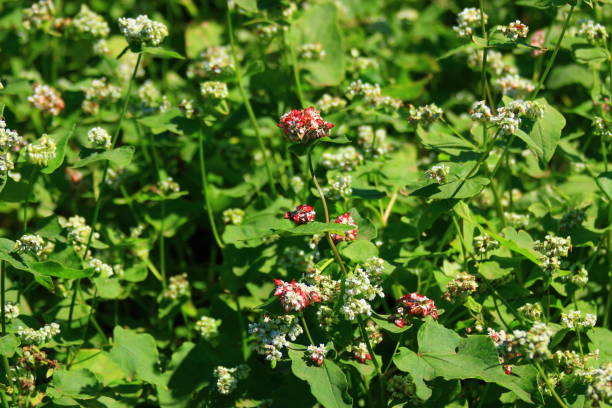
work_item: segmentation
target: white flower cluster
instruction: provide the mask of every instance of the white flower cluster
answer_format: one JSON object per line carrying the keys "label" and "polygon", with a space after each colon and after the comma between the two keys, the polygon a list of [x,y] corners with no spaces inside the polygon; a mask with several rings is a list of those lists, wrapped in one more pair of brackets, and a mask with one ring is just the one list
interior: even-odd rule
{"label": "white flower cluster", "polygon": [[209,99],[214,99],[219,100],[227,98],[229,94],[227,84],[223,82],[215,81],[208,81],[201,83],[200,88],[201,94],[204,98]]}
{"label": "white flower cluster", "polygon": [[[453,30],[461,37],[469,37],[474,33],[473,29],[480,26],[483,15],[479,9],[475,8],[464,8],[457,16],[457,25],[453,26]],[[486,13],[484,13],[484,23],[487,24],[488,17]]]}
{"label": "white flower cluster", "polygon": [[445,165],[434,165],[429,169],[425,172],[425,176],[439,184],[443,184],[446,180],[446,178],[449,174],[450,170],[449,166]]}
{"label": "white flower cluster", "polygon": [[234,64],[228,47],[224,46],[215,46],[213,47],[209,47],[200,54],[199,59],[189,66],[187,70],[187,77],[193,77],[222,76],[233,74],[234,68]]}
{"label": "white flower cluster", "polygon": [[388,382],[386,387],[388,392],[393,400],[404,400],[414,396],[416,392],[416,389],[412,378],[410,374],[397,374],[389,378]]}
{"label": "white flower cluster", "polygon": [[315,268],[309,268],[304,275],[305,281],[310,284],[316,287],[316,290],[320,296],[322,302],[328,301],[332,299],[340,289],[340,282],[334,279],[330,276],[326,274],[321,273]]}
{"label": "white flower cluster", "polygon": [[522,214],[511,212],[504,212],[504,216],[509,224],[510,224],[515,227],[524,227],[528,225],[529,221],[530,218],[528,214]]}
{"label": "white flower cluster", "polygon": [[550,272],[561,268],[560,258],[567,257],[572,247],[571,243],[571,239],[569,236],[565,238],[559,237],[552,235],[546,235],[543,242],[538,240],[534,244],[534,249],[542,254],[542,268],[546,271]]}
{"label": "white flower cluster", "polygon": [[255,30],[256,35],[261,38],[265,39],[269,39],[273,37],[279,30],[279,26],[276,24],[267,24],[265,25],[258,25]]}
{"label": "white flower cluster", "polygon": [[435,104],[432,103],[427,105],[416,107],[412,105],[409,106],[409,115],[408,119],[411,123],[418,124],[422,124],[426,125],[432,123],[443,116],[443,110]]}
{"label": "white flower cluster", "polygon": [[378,62],[373,58],[364,57],[360,56],[359,50],[353,47],[350,51],[351,58],[349,68],[351,70],[360,72],[366,70],[370,68],[378,68]]}
{"label": "white flower cluster", "polygon": [[23,141],[22,137],[15,131],[7,128],[5,120],[0,120],[0,150],[6,152],[12,150],[16,146],[22,143]]}
{"label": "white flower cluster", "polygon": [[488,122],[492,120],[493,116],[491,108],[486,104],[486,101],[482,100],[481,101],[477,101],[473,103],[471,107],[469,112],[472,120],[479,122]]}
{"label": "white flower cluster", "polygon": [[[504,56],[500,52],[490,49],[487,53],[487,68],[491,70],[495,75],[499,76],[505,74],[511,74],[516,75],[518,72],[517,68],[504,60]],[[467,63],[470,68],[477,71],[481,71],[484,54],[482,50],[472,48],[468,50],[468,56]]]}
{"label": "white flower cluster", "polygon": [[169,278],[169,283],[167,288],[164,293],[164,297],[172,299],[177,299],[184,296],[188,296],[190,293],[190,286],[187,273],[182,274],[173,276]]}
{"label": "white flower cluster", "polygon": [[[76,215],[69,218],[70,219],[64,221],[62,226],[67,230],[67,234],[68,242],[75,247],[76,252],[80,252],[84,251],[89,239],[90,234],[92,234],[92,230],[90,226],[88,226],[84,217]],[[99,239],[99,233],[93,232],[92,239]]]}
{"label": "white flower cluster", "polygon": [[56,157],[56,145],[55,141],[51,139],[48,135],[44,134],[41,138],[34,142],[27,145],[25,151],[26,156],[31,163],[42,167],[47,166],[50,160]]}
{"label": "white flower cluster", "polygon": [[479,235],[474,238],[474,243],[475,247],[480,254],[485,254],[489,251],[495,249],[499,247],[499,242],[487,235]]}
{"label": "white flower cluster", "polygon": [[523,23],[519,19],[501,28],[501,32],[508,38],[516,42],[519,39],[525,39],[529,32],[529,27]]}
{"label": "white flower cluster", "polygon": [[561,313],[561,323],[563,327],[570,329],[587,329],[591,328],[595,326],[597,321],[597,316],[593,314],[587,313],[583,315],[581,311],[576,310],[572,310],[567,313]]}
{"label": "white flower cluster", "polygon": [[477,291],[479,286],[476,280],[475,276],[465,272],[459,272],[455,278],[449,282],[443,296],[447,301],[454,301],[457,297],[466,296],[473,293]]}
{"label": "white flower cluster", "polygon": [[328,179],[329,186],[324,187],[323,189],[325,196],[333,200],[349,197],[352,193],[352,176],[349,174],[338,174],[334,178]]}
{"label": "white flower cluster", "polygon": [[94,42],[92,46],[92,50],[95,55],[109,55],[110,53],[110,49],[108,45],[108,42],[104,39],[100,39],[95,42]]}
{"label": "white flower cluster", "polygon": [[365,272],[370,278],[371,281],[376,282],[381,282],[383,278],[383,275],[385,267],[384,263],[385,263],[384,259],[374,256],[363,263],[362,267]]}
{"label": "white flower cluster", "polygon": [[602,25],[591,20],[587,20],[582,22],[578,30],[577,35],[583,37],[587,39],[591,42],[606,40],[608,36],[605,26]]}
{"label": "white flower cluster", "polygon": [[224,224],[235,225],[239,225],[243,222],[245,214],[244,210],[237,208],[231,208],[223,211],[222,216]]}
{"label": "white flower cluster", "polygon": [[560,350],[556,351],[553,355],[553,359],[561,366],[566,373],[570,373],[577,369],[584,369],[589,361],[595,360],[599,360],[599,348],[594,351],[587,354],[580,354],[575,351],[571,350]]}
{"label": "white flower cluster", "polygon": [[178,107],[186,118],[191,118],[194,116],[195,110],[194,104],[193,100],[183,98],[185,99],[182,99],[178,106]]}
{"label": "white flower cluster", "polygon": [[371,360],[372,357],[369,352],[367,346],[367,344],[363,342],[359,342],[357,345],[353,345],[350,347],[350,351],[353,355],[354,358],[362,363],[366,363],[366,360]]}
{"label": "white flower cluster", "polygon": [[26,99],[33,104],[35,108],[39,110],[43,113],[50,114],[57,117],[64,107],[64,102],[57,90],[47,85],[41,84],[35,84],[33,88],[33,94]]}
{"label": "white flower cluster", "polygon": [[147,15],[141,15],[136,18],[119,18],[118,21],[119,28],[121,32],[125,37],[128,43],[135,46],[158,46],[169,34],[166,26],[162,23],[151,20]]}
{"label": "white flower cluster", "polygon": [[589,275],[587,269],[583,266],[581,266],[569,277],[569,281],[576,285],[580,287],[585,287],[589,280]]}
{"label": "white flower cluster", "polygon": [[87,136],[89,142],[98,147],[106,149],[110,149],[112,142],[111,136],[104,128],[100,127],[94,127],[88,131]]}
{"label": "white flower cluster", "polygon": [[110,28],[108,24],[101,15],[94,12],[86,5],[82,3],[79,13],[73,18],[72,23],[77,32],[97,38],[103,38],[108,36],[110,32]]}
{"label": "white flower cluster", "polygon": [[306,354],[312,363],[313,362],[316,366],[321,366],[324,362],[327,351],[324,344],[320,344],[319,346],[311,345],[307,346]]}
{"label": "white flower cluster", "polygon": [[540,304],[525,303],[525,304],[517,309],[517,311],[525,316],[530,319],[535,320],[540,320],[541,317],[543,312],[541,307]]}
{"label": "white flower cluster", "polygon": [[169,176],[159,181],[157,186],[160,192],[165,195],[173,193],[177,193],[180,192],[180,186],[173,178]]}
{"label": "white flower cluster", "polygon": [[4,311],[6,319],[11,320],[17,318],[20,314],[20,310],[18,306],[9,302],[7,302],[4,306]]}
{"label": "white flower cluster", "polygon": [[22,342],[29,344],[43,344],[48,342],[55,336],[60,333],[60,326],[56,323],[48,324],[37,330],[31,328],[25,327],[19,327],[17,331],[17,335],[21,338]]}
{"label": "white flower cluster", "polygon": [[365,83],[359,80],[350,83],[345,93],[347,98],[351,100],[358,96],[363,97],[367,105],[373,108],[380,109],[387,111],[391,111],[399,109],[402,105],[401,100],[386,96],[382,96],[382,92],[379,84],[375,84]]}
{"label": "white flower cluster", "polygon": [[236,367],[230,368],[222,366],[217,366],[214,371],[213,376],[218,379],[216,383],[217,387],[217,390],[220,394],[227,395],[235,390],[239,381],[247,378],[250,372],[250,367],[244,363]]}
{"label": "white flower cluster", "polygon": [[363,268],[358,267],[353,274],[345,279],[344,286],[344,296],[341,311],[345,318],[349,320],[353,320],[359,315],[363,314],[370,316],[372,312],[371,306],[369,302],[374,300],[377,297],[384,298],[384,292],[381,286],[375,283],[379,276],[368,274]]}
{"label": "white flower cluster", "polygon": [[167,99],[160,91],[151,80],[147,80],[139,87],[138,92],[138,96],[142,103],[145,108],[149,109],[153,109],[160,108],[160,110],[164,110],[165,107],[168,103]]}
{"label": "white flower cluster", "polygon": [[519,128],[522,122],[522,117],[526,117],[532,120],[536,120],[544,116],[544,108],[540,103],[532,101],[516,100],[512,100],[502,107],[498,108],[497,115],[493,115],[491,108],[487,105],[485,101],[478,101],[473,104],[470,110],[471,118],[476,121],[493,123],[499,127],[504,134],[514,134]]}
{"label": "white flower cluster", "polygon": [[345,107],[347,103],[343,98],[339,97],[333,97],[326,93],[319,99],[316,105],[321,112],[326,114],[332,112],[339,110]]}
{"label": "white flower cluster", "polygon": [[517,356],[521,353],[529,359],[545,359],[550,358],[551,354],[548,348],[553,332],[547,325],[541,322],[536,322],[528,331],[518,330],[514,330],[511,335],[502,330],[498,332],[490,328],[488,330],[489,337],[493,340],[499,352],[503,355]]}
{"label": "white flower cluster", "polygon": [[278,259],[278,266],[287,270],[307,270],[314,266],[320,255],[319,251],[315,251],[311,253],[307,253],[304,249],[292,246],[289,246],[284,248]]}
{"label": "white flower cluster", "polygon": [[592,123],[592,128],[593,134],[600,137],[604,139],[612,138],[612,131],[608,125],[608,122],[603,118],[596,115]]}
{"label": "white flower cluster", "polygon": [[390,151],[391,147],[387,141],[387,133],[384,127],[374,130],[370,125],[362,125],[358,127],[358,137],[357,141],[363,148],[367,154],[371,154],[375,157],[379,157],[384,155]]}
{"label": "white flower cluster", "polygon": [[316,313],[317,321],[320,328],[326,331],[330,330],[339,322],[338,316],[331,307],[325,305],[321,305],[318,309]]}
{"label": "white flower cluster", "polygon": [[273,316],[264,315],[262,319],[259,323],[249,323],[249,333],[253,335],[257,342],[256,352],[267,357],[265,358],[270,361],[276,361],[282,358],[282,350],[289,345],[287,338],[294,342],[299,335],[303,333],[303,328],[297,323],[297,317],[291,315]]}
{"label": "white flower cluster", "polygon": [[121,96],[121,88],[112,84],[108,83],[106,77],[102,77],[97,79],[93,79],[88,86],[82,86],[81,90],[85,93],[85,97],[82,103],[82,109],[87,113],[93,115],[97,114],[99,112],[100,104],[104,102],[111,104],[117,101]]}
{"label": "white flower cluster", "polygon": [[108,278],[114,275],[113,267],[109,265],[97,258],[91,258],[89,261],[89,266],[90,268],[94,268],[95,272],[99,274],[104,277]]}
{"label": "white flower cluster", "polygon": [[583,383],[587,384],[587,396],[592,402],[594,407],[596,406],[600,406],[601,403],[608,404],[612,403],[612,362],[607,362],[598,368],[590,368],[592,369],[578,371],[577,374]]}
{"label": "white flower cluster", "polygon": [[307,43],[309,44],[304,44],[299,47],[298,52],[299,58],[306,60],[323,60],[327,54],[320,43]]}
{"label": "white flower cluster", "polygon": [[195,328],[203,339],[210,341],[218,336],[218,329],[221,324],[221,321],[208,316],[203,316],[195,323]]}
{"label": "white flower cluster", "polygon": [[494,84],[496,89],[504,94],[513,98],[525,97],[528,94],[534,91],[535,87],[534,83],[527,79],[523,78],[518,75],[514,74],[509,74],[504,76],[497,79]]}
{"label": "white flower cluster", "polygon": [[296,175],[296,176],[291,177],[290,181],[290,185],[293,191],[296,193],[300,192],[304,188],[305,184],[302,178],[301,177]]}
{"label": "white flower cluster", "polygon": [[337,169],[349,172],[355,170],[363,161],[363,156],[352,146],[348,146],[337,149],[335,153],[327,152],[323,153],[321,164],[329,169]]}
{"label": "white flower cluster", "polygon": [[26,234],[17,240],[15,244],[14,251],[20,254],[27,253],[31,253],[37,255],[41,253],[44,248],[44,241],[42,237],[38,235],[34,234]]}
{"label": "white flower cluster", "polygon": [[55,9],[53,0],[41,0],[31,5],[32,6],[23,10],[23,25],[28,30],[41,28],[45,24],[52,21]]}

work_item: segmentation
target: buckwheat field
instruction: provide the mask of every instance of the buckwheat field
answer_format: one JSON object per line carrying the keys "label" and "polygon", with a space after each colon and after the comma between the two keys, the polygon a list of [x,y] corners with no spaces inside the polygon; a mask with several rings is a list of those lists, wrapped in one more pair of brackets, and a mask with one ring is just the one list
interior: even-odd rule
{"label": "buckwheat field", "polygon": [[610,0],[162,0],[139,1],[0,0],[0,407],[327,408],[450,407],[454,408],[605,407],[612,405],[612,168],[612,57]]}

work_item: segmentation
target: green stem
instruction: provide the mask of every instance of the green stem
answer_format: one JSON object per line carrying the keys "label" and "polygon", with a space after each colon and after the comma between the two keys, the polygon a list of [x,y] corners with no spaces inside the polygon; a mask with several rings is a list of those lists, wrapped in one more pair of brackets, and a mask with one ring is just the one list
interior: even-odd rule
{"label": "green stem", "polygon": [[161,215],[160,236],[159,241],[160,261],[160,265],[162,280],[162,286],[164,291],[166,290],[167,286],[166,268],[165,255],[165,241],[164,232],[165,224],[166,210],[165,199],[162,199],[161,204]]}
{"label": "green stem", "polygon": [[23,209],[23,234],[27,234],[28,224],[28,209],[30,198],[32,194],[34,186],[34,182],[36,181],[36,177],[38,173],[38,167],[34,167],[30,176],[28,186],[28,190],[24,204]]}
{"label": "green stem", "polygon": [[227,26],[235,72],[237,84],[253,129],[258,141],[259,147],[264,157],[264,161],[269,183],[274,196],[277,192],[273,176],[272,170],[270,166],[270,161],[274,160],[265,147],[254,112],[245,88],[244,86],[241,68],[238,60],[236,42],[234,36],[232,21],[231,8],[228,7],[227,14]]}
{"label": "green stem", "polygon": [[547,387],[552,394],[555,399],[562,408],[568,408],[568,406],[559,395],[556,391],[555,387],[551,382],[549,378],[541,366],[540,363],[536,362],[534,364],[538,372],[539,372],[543,379]]}
{"label": "green stem", "polygon": [[401,333],[395,345],[393,352],[389,361],[386,367],[383,372],[385,375],[391,367],[393,362],[393,358],[397,351],[401,343],[402,337],[403,337],[403,333]]}
{"label": "green stem", "polygon": [[549,73],[553,66],[557,55],[560,49],[563,38],[568,27],[575,7],[580,3],[580,0],[576,4],[572,4],[564,23],[562,30],[556,44],[552,55],[542,75],[539,79],[538,83],[530,99],[535,99],[542,87]]}
{"label": "green stem", "polygon": [[237,294],[234,294],[233,296],[235,304],[237,310],[238,320],[240,332],[241,340],[241,344],[243,357],[243,361],[247,362],[246,361],[248,357],[248,351],[249,353],[248,347],[247,340],[245,332],[246,328],[244,323],[244,319],[241,312],[241,308],[239,298]]}
{"label": "green stem", "polygon": [[299,67],[295,53],[293,48],[289,42],[289,32],[287,31],[284,35],[285,45],[288,51],[289,56],[294,80],[299,101],[302,108],[306,108],[305,100],[303,94],[299,71]]}
{"label": "green stem", "polygon": [[308,339],[311,345],[316,345],[311,335],[306,321],[304,317],[303,312],[300,312],[300,318]]}
{"label": "green stem", "polygon": [[[5,273],[6,273],[4,260],[0,260],[0,293],[1,297],[0,302],[1,312],[1,326],[2,336],[6,335],[6,322],[5,307],[6,303],[5,294],[6,293],[5,286]],[[2,362],[5,373],[8,387],[12,385],[12,378],[8,361],[8,358],[2,354]],[[4,405],[6,402],[6,396],[2,388],[2,400]]]}
{"label": "green stem", "polygon": [[204,151],[204,137],[202,129],[200,129],[198,137],[199,137],[199,155],[200,171],[202,182],[202,194],[203,194],[207,212],[214,238],[219,248],[223,249],[224,245],[218,233],[212,209],[212,204],[209,200],[209,193],[208,182],[206,172],[205,160]]}
{"label": "green stem", "polygon": [[361,334],[363,340],[366,345],[377,373],[377,376],[380,389],[380,401],[381,407],[385,407],[385,391],[382,371],[373,349],[366,331],[364,322],[361,316],[358,316],[358,321]]}

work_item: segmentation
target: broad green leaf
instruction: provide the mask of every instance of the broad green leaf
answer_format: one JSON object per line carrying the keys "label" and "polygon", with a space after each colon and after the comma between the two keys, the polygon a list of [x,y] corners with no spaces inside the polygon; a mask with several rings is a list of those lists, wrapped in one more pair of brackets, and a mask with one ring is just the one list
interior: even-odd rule
{"label": "broad green leaf", "polygon": [[177,122],[177,118],[182,118],[182,115],[179,109],[174,108],[166,111],[138,119],[138,123],[150,128],[152,133],[156,135],[168,131],[176,134],[180,134],[182,133],[179,127],[179,123]]}
{"label": "broad green leaf", "polygon": [[298,156],[304,156],[316,146],[321,143],[342,144],[347,144],[351,141],[343,135],[338,137],[333,137],[329,136],[317,139],[309,143],[300,143],[296,142],[289,146],[289,151]]}
{"label": "broad green leaf", "polygon": [[104,386],[118,381],[124,378],[125,374],[120,366],[111,359],[108,352],[98,349],[81,349],[74,358],[74,362],[70,368],[78,370],[82,369],[86,369],[95,374],[98,379]]}
{"label": "broad green leaf", "polygon": [[0,354],[10,359],[14,355],[17,349],[20,344],[20,339],[13,334],[6,334],[0,338]]}
{"label": "broad green leaf", "polygon": [[53,173],[55,170],[61,166],[64,160],[66,147],[69,140],[73,135],[77,125],[78,119],[73,122],[73,124],[70,131],[68,132],[64,129],[60,130],[60,132],[49,136],[55,141],[56,145],[56,152],[55,157],[48,162],[47,166],[41,169],[41,173],[49,174]]}
{"label": "broad green leaf", "polygon": [[373,257],[378,255],[378,248],[374,244],[369,241],[365,240],[356,240],[341,248],[340,251],[343,256],[349,259],[355,263],[363,263],[372,258]]}
{"label": "broad green leaf", "polygon": [[94,153],[76,162],[72,167],[77,168],[83,167],[95,162],[107,160],[121,167],[127,166],[131,161],[135,150],[133,146],[122,146],[117,148],[110,150],[98,153]]}
{"label": "broad green leaf", "polygon": [[587,335],[592,345],[590,347],[590,351],[595,351],[593,350],[599,349],[601,361],[608,361],[608,362],[612,360],[612,333],[609,329],[598,327],[592,329],[587,331]]}
{"label": "broad green leaf", "polygon": [[347,379],[344,373],[333,361],[326,359],[323,365],[319,367],[310,364],[305,356],[304,350],[297,350],[290,346],[289,351],[289,357],[291,360],[291,367],[293,374],[299,378],[308,382],[312,394],[323,407],[328,408],[348,408],[352,407],[352,400],[348,393],[348,384]]}
{"label": "broad green leaf", "polygon": [[430,129],[426,130],[419,126],[417,128],[417,135],[420,141],[426,148],[441,151],[453,155],[457,155],[462,152],[475,150],[475,146],[471,143],[454,135],[450,134],[450,131],[446,131],[439,126],[432,126]]}
{"label": "broad green leaf", "polygon": [[69,370],[62,369],[54,371],[52,383],[53,388],[49,390],[49,396],[54,399],[64,397],[70,397],[85,400],[95,398],[101,388],[94,373],[86,369],[78,370]]}
{"label": "broad green leaf", "polygon": [[598,185],[602,191],[608,198],[608,199],[612,200],[612,172],[605,172],[598,175],[597,178]]}
{"label": "broad green leaf", "polygon": [[373,313],[371,317],[374,322],[381,328],[386,331],[397,334],[402,333],[410,329],[413,326],[406,325],[402,328],[401,328],[394,324],[392,320],[389,318],[393,317],[389,315],[381,315]]}
{"label": "broad green leaf", "polygon": [[562,131],[565,126],[566,121],[562,114],[546,103],[545,99],[539,99],[535,102],[540,102],[544,108],[544,116],[536,120],[529,134],[530,139],[538,146],[538,150],[533,152],[539,157],[541,164],[547,164],[552,157],[560,140]]}
{"label": "broad green leaf", "polygon": [[608,57],[606,50],[600,47],[582,47],[574,50],[574,55],[576,59],[579,63],[587,64],[594,63],[601,63],[606,61]]}
{"label": "broad green leaf", "polygon": [[113,332],[113,346],[110,352],[110,358],[122,368],[130,382],[136,379],[153,384],[162,385],[164,384],[163,378],[160,374],[158,367],[159,356],[155,340],[150,334],[139,334],[134,331],[117,326]]}
{"label": "broad green leaf", "polygon": [[431,397],[432,393],[431,389],[425,384],[424,380],[432,380],[435,376],[435,371],[427,362],[411,350],[402,346],[397,354],[393,357],[393,361],[397,368],[410,374],[415,384],[417,397],[422,400],[425,401]]}
{"label": "broad green leaf", "polygon": [[166,59],[184,59],[184,57],[177,52],[160,47],[142,47],[142,53],[148,55],[159,58]]}
{"label": "broad green leaf", "polygon": [[202,51],[208,47],[222,44],[223,27],[214,21],[204,21],[202,22],[194,23],[188,25],[185,31],[185,48],[187,57],[193,59],[197,58]]}
{"label": "broad green leaf", "polygon": [[593,83],[593,77],[590,70],[589,70],[583,66],[574,64],[567,65],[556,67],[551,73],[546,85],[547,89],[558,89],[567,85],[578,84],[582,85],[588,89],[590,89]]}
{"label": "broad green leaf", "polygon": [[92,276],[95,272],[93,268],[81,269],[76,269],[67,267],[55,261],[46,261],[44,262],[26,262],[27,265],[33,273],[44,276],[55,277],[66,279],[78,279]]}
{"label": "broad green leaf", "polygon": [[460,199],[473,197],[481,192],[485,186],[489,184],[489,179],[485,177],[473,177],[464,181],[460,180],[441,185],[434,183],[418,189],[412,192],[411,195],[433,199]]}
{"label": "broad green leaf", "polygon": [[256,0],[235,0],[234,3],[238,6],[244,10],[249,12],[256,13],[258,10],[258,1]]}

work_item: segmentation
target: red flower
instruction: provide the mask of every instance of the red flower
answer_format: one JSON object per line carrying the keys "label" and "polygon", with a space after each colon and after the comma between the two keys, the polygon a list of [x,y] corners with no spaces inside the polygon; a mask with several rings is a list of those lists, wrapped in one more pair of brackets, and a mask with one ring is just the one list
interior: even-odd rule
{"label": "red flower", "polygon": [[[358,228],[346,231],[344,234],[331,234],[332,239],[336,242],[343,241],[351,241],[357,239]],[[347,212],[337,217],[334,223],[350,225],[357,227],[357,225],[351,216],[350,212]]]}
{"label": "red flower", "polygon": [[278,297],[281,304],[286,312],[295,311],[300,311],[306,307],[314,303],[321,302],[321,298],[320,294],[315,287],[301,283],[297,283],[293,280],[289,283],[278,279],[274,279],[275,286],[277,286],[274,295]]}
{"label": "red flower", "polygon": [[327,136],[334,125],[324,121],[317,110],[313,106],[302,110],[295,109],[281,116],[278,127],[282,129],[289,139],[293,141],[306,142]]}
{"label": "red flower", "polygon": [[510,365],[503,365],[503,367],[505,374],[510,375],[512,374],[512,366]]}
{"label": "red flower", "polygon": [[316,216],[316,212],[314,211],[314,207],[306,204],[296,206],[296,210],[292,212],[286,212],[284,216],[285,219],[290,219],[294,222],[299,225],[308,223],[314,221]]}
{"label": "red flower", "polygon": [[406,320],[409,316],[424,317],[431,315],[434,319],[438,319],[438,312],[436,307],[434,301],[415,292],[402,296],[398,301],[398,307],[396,308],[396,312],[399,317],[394,319],[395,325],[401,328],[405,326]]}

